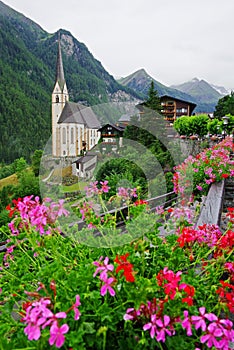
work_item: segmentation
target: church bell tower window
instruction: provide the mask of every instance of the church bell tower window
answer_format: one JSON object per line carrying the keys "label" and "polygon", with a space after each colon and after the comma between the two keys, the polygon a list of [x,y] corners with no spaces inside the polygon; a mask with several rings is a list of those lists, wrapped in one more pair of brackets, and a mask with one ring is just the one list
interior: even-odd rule
{"label": "church bell tower window", "polygon": [[59,97],[60,96],[56,95],[56,103],[59,103]]}

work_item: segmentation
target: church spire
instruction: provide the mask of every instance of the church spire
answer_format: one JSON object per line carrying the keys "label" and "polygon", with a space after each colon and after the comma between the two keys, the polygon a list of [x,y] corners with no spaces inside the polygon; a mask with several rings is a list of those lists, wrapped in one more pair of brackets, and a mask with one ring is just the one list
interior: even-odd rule
{"label": "church spire", "polygon": [[65,83],[64,72],[62,58],[61,48],[60,39],[60,31],[58,34],[58,50],[57,57],[56,74],[56,81],[58,82],[61,89],[62,91]]}

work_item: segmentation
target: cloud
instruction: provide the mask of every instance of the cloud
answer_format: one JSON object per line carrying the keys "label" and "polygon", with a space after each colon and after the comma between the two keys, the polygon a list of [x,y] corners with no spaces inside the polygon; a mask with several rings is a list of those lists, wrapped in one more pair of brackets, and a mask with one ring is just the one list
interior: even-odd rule
{"label": "cloud", "polygon": [[[234,0],[195,0],[120,0],[116,1],[104,0],[66,0],[66,2],[55,0],[40,0],[40,2],[34,2],[30,0],[6,0],[5,2],[10,6],[25,14],[39,24],[50,33],[62,28],[69,30],[79,41],[84,42],[95,57],[100,60],[105,68],[113,75],[123,76],[131,73],[137,69],[143,67],[156,79],[168,85],[185,81],[189,77],[199,76],[206,80],[210,79],[226,87],[234,87],[234,82],[230,73],[234,68],[234,51],[232,45]],[[221,66],[223,70],[221,75]]]}

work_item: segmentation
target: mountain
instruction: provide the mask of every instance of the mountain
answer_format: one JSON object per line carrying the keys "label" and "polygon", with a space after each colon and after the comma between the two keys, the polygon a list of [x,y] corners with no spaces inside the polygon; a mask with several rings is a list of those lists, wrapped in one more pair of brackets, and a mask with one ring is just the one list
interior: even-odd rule
{"label": "mountain", "polygon": [[126,77],[118,79],[118,82],[123,85],[128,87],[137,92],[141,94],[146,98],[150,87],[151,81],[153,81],[154,82],[155,90],[157,90],[159,96],[166,95],[167,95],[180,99],[196,103],[193,97],[190,95],[179,90],[172,88],[166,86],[157,81],[148,74],[145,70],[146,69],[141,69]]}
{"label": "mountain", "polygon": [[[28,159],[35,149],[42,149],[51,135],[51,95],[55,80],[58,33],[49,34],[33,21],[9,7],[0,1],[0,107],[0,122],[1,126],[0,141],[0,161],[11,162],[16,158],[23,156]],[[60,34],[65,76],[71,101],[80,102],[90,105],[107,102],[113,100],[119,99],[123,101],[142,97],[136,92],[132,91],[127,87],[122,86],[105,70],[100,62],[94,58],[85,45],[77,40],[70,32],[60,29]]]}
{"label": "mountain", "polygon": [[195,111],[204,112],[213,112],[218,101],[224,95],[222,95],[213,87],[207,82],[204,80],[200,80],[197,78],[195,78],[190,81],[177,85],[171,85],[171,87],[179,90],[192,96],[195,100],[198,105],[198,106]]}
{"label": "mountain", "polygon": [[225,96],[230,94],[231,92],[231,90],[227,90],[226,88],[222,86],[219,86],[211,84],[209,85],[216,90],[220,95]]}

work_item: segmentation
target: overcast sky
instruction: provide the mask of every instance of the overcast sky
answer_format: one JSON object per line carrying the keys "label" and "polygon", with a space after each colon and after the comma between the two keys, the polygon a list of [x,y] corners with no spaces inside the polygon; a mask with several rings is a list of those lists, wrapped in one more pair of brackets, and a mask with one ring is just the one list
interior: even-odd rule
{"label": "overcast sky", "polygon": [[116,1],[110,0],[12,0],[3,0],[4,3],[33,20],[49,33],[53,33],[61,28],[69,30],[79,41],[83,42],[109,73],[116,77],[126,76],[141,68],[145,68],[150,75],[163,84],[168,85],[182,83],[196,77],[214,84],[234,89],[234,0],[120,0]]}

